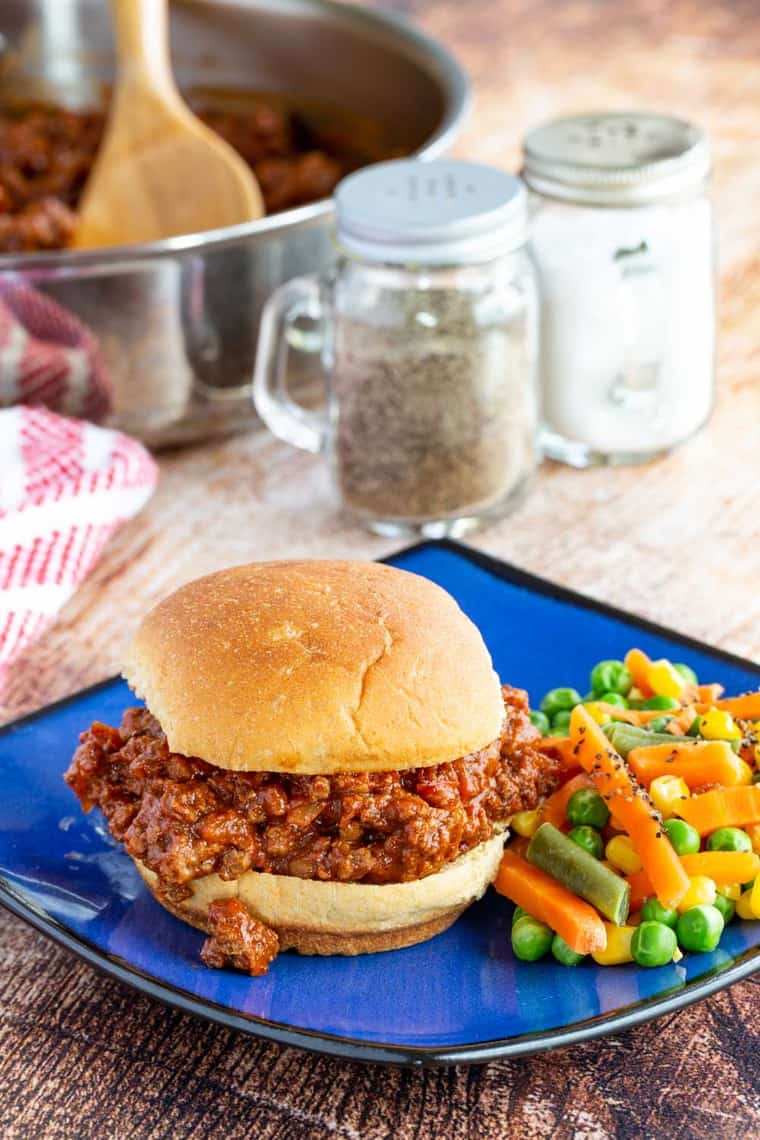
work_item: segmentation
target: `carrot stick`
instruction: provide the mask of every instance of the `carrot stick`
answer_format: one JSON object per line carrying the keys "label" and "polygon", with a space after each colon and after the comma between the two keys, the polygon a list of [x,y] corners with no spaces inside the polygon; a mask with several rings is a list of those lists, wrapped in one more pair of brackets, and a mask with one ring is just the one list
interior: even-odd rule
{"label": "carrot stick", "polygon": [[[543,802],[541,809],[542,822],[552,823],[555,827],[560,828],[567,823],[566,812],[568,802],[574,792],[580,788],[589,788],[594,786],[590,776],[583,772],[568,780]],[[581,765],[576,755],[575,760],[576,765]]]}
{"label": "carrot stick", "polygon": [[708,851],[681,856],[681,862],[689,876],[705,875],[719,885],[748,882],[756,877],[760,868],[760,856],[754,852]]}
{"label": "carrot stick", "polygon": [[494,885],[496,890],[558,933],[576,953],[586,954],[605,948],[607,939],[603,921],[589,904],[578,898],[549,875],[507,849],[503,855]]}
{"label": "carrot stick", "polygon": [[760,823],[760,785],[751,785],[715,789],[711,791],[679,801],[678,814],[693,826],[702,836],[722,827],[733,826],[739,827]]}
{"label": "carrot stick", "polygon": [[646,899],[654,895],[654,891],[646,871],[642,870],[626,876],[627,881],[630,887],[630,912],[634,913],[640,909]]}
{"label": "carrot stick", "polygon": [[654,809],[648,796],[638,784],[627,765],[612,747],[599,726],[580,704],[571,711],[570,736],[578,745],[578,758],[582,766],[591,776],[601,795],[605,797],[614,816],[628,834],[659,899],[663,906],[675,907],[689,888],[689,880],[671,844],[659,815]]}
{"label": "carrot stick", "polygon": [[628,754],[627,761],[639,781],[647,786],[657,777],[667,775],[682,777],[691,789],[711,782],[727,786],[736,785],[742,781],[743,763],[733,752],[726,741],[696,741],[688,744],[679,743],[644,746],[632,749]]}
{"label": "carrot stick", "polygon": [[728,712],[737,719],[760,719],[760,691],[729,698],[722,698],[713,702],[715,706],[721,710]]}
{"label": "carrot stick", "polygon": [[706,703],[708,706],[712,706],[721,696],[724,691],[724,686],[715,683],[705,684],[695,686],[692,691],[694,695],[693,699],[697,701]]}
{"label": "carrot stick", "polygon": [[632,675],[634,686],[646,697],[651,696],[653,691],[648,680],[648,673],[651,662],[650,658],[642,651],[634,648],[627,653],[624,661],[626,666]]}

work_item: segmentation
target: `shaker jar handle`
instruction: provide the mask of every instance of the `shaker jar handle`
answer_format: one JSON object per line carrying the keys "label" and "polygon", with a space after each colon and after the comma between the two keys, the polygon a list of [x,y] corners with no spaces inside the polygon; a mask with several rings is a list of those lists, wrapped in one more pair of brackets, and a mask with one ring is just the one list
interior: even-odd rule
{"label": "shaker jar handle", "polygon": [[314,351],[313,339],[296,333],[294,326],[296,320],[305,316],[320,322],[324,321],[320,279],[316,276],[305,276],[292,279],[277,289],[266,302],[261,316],[253,386],[253,401],[259,416],[276,437],[297,447],[315,453],[324,450],[327,441],[328,421],[326,416],[305,408],[293,400],[288,392],[286,379],[289,344],[297,344],[307,351]]}

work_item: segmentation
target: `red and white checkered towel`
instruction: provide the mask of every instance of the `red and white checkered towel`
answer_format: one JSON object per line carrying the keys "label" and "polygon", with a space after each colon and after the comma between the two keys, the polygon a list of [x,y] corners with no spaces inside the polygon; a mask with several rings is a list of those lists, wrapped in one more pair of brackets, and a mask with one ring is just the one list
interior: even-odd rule
{"label": "red and white checkered towel", "polygon": [[96,423],[101,422],[112,408],[111,383],[95,336],[78,317],[46,295],[9,277],[0,279],[0,408],[21,404],[43,405],[64,415],[78,416]]}
{"label": "red and white checkered towel", "polygon": [[121,434],[77,420],[61,417],[43,408],[22,406],[0,410],[0,693],[10,664],[51,622],[95,562],[110,535],[124,521],[138,512],[152,493],[157,477],[157,466],[142,445]]}

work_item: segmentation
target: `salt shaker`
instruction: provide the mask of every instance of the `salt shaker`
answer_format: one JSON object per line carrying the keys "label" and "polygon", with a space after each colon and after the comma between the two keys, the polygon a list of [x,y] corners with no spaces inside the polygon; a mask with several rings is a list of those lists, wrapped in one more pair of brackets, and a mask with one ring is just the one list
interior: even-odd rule
{"label": "salt shaker", "polygon": [[541,298],[541,358],[539,366],[544,450],[552,457],[579,467],[599,462],[636,462],[656,458],[693,434],[709,418],[714,394],[716,302],[713,220],[708,191],[710,156],[704,132],[686,121],[659,114],[634,112],[581,115],[553,121],[529,133],[524,143],[524,177],[532,192],[532,245],[538,268]]}
{"label": "salt shaker", "polygon": [[[344,180],[336,193],[338,264],[331,278],[299,278],[284,285],[269,301],[263,314],[253,395],[259,413],[275,434],[293,444],[328,455],[342,505],[373,530],[384,534],[458,535],[486,520],[503,514],[535,469],[537,420],[536,380],[537,296],[533,263],[526,251],[527,196],[521,180],[496,169],[470,162],[399,160],[363,169]],[[285,390],[283,361],[289,328],[305,313],[322,324],[322,361],[328,384],[326,414],[318,415],[296,406]]]}

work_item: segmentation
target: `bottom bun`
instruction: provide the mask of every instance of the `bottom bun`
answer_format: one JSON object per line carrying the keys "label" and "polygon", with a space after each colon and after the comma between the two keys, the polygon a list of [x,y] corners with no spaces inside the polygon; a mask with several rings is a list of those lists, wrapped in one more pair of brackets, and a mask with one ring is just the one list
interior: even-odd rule
{"label": "bottom bun", "polygon": [[282,949],[294,949],[303,954],[354,955],[406,947],[428,939],[448,928],[471,903],[481,897],[496,875],[506,836],[501,832],[432,875],[409,882],[379,885],[371,884],[330,882],[248,871],[236,881],[225,881],[213,874],[191,882],[192,896],[180,903],[169,902],[159,893],[157,876],[136,859],[138,870],[157,900],[174,915],[209,934],[208,906],[216,899],[234,897],[244,902],[251,914],[277,931]]}

